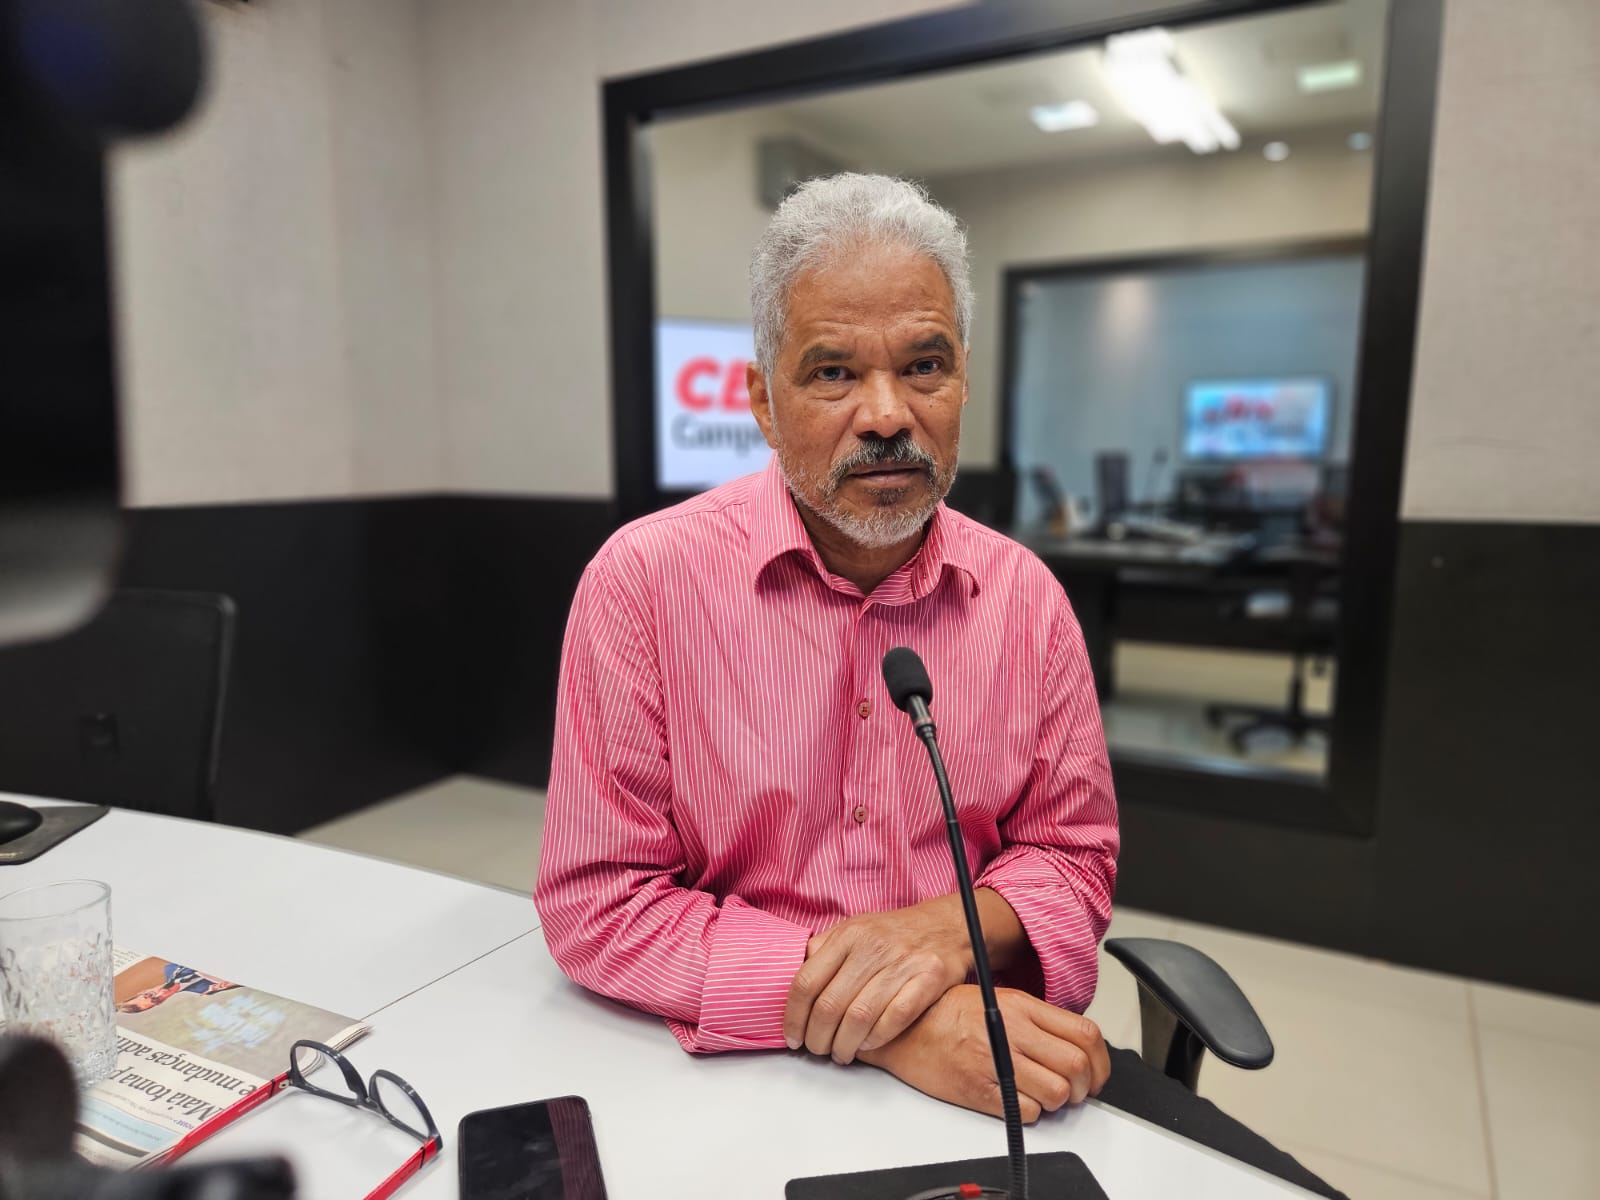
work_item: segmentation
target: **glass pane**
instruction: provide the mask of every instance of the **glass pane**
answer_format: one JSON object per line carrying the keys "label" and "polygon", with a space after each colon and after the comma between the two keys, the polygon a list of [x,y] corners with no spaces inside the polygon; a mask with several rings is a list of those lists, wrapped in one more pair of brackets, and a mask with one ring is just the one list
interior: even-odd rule
{"label": "glass pane", "polygon": [[[1061,580],[1084,631],[1114,761],[1307,783],[1327,778],[1336,690],[1343,512],[1360,404],[1357,369],[1387,0],[1343,0],[1091,41],[1053,52],[656,123],[648,133],[655,207],[657,312],[656,487],[667,496],[707,488],[761,467],[768,458],[741,384],[753,341],[747,276],[751,251],[779,201],[805,179],[847,169],[915,178],[966,227],[976,292],[958,475],[948,503],[1033,548]],[[1149,79],[1179,78],[1189,123],[1153,111]]]}

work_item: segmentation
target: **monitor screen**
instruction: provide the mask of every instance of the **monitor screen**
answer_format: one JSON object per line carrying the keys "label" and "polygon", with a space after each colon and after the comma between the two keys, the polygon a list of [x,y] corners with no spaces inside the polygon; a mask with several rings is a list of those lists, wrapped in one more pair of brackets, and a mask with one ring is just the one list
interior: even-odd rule
{"label": "monitor screen", "polygon": [[701,491],[765,467],[771,453],[752,415],[745,383],[745,368],[754,355],[752,327],[747,323],[661,318],[656,327],[656,442],[657,486],[664,491]]}
{"label": "monitor screen", "polygon": [[1326,455],[1331,434],[1332,381],[1324,377],[1272,378],[1196,381],[1186,387],[1184,406],[1183,454],[1189,460],[1224,462],[1275,460],[1320,460]]}

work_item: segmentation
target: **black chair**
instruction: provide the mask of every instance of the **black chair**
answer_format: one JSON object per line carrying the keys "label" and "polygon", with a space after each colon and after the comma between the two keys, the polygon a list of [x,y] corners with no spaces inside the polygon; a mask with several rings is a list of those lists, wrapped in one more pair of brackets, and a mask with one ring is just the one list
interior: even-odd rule
{"label": "black chair", "polygon": [[1330,718],[1308,712],[1304,704],[1308,669],[1321,669],[1332,650],[1338,598],[1327,590],[1337,577],[1340,559],[1337,549],[1295,542],[1261,552],[1255,561],[1281,569],[1286,574],[1287,590],[1252,592],[1246,597],[1238,612],[1244,619],[1277,622],[1281,626],[1293,659],[1286,703],[1281,707],[1219,702],[1206,707],[1206,719],[1215,729],[1243,717],[1243,721],[1228,733],[1235,751],[1245,755],[1261,732],[1280,730],[1297,746],[1312,732],[1327,733],[1331,726]]}
{"label": "black chair", "polygon": [[0,790],[208,820],[214,819],[214,792],[235,615],[232,600],[217,594],[121,589],[89,623],[62,638],[0,650]]}
{"label": "black chair", "polygon": [[1159,939],[1123,938],[1108,940],[1104,948],[1130,971],[1138,985],[1141,1021],[1141,1056],[1145,1062],[1192,1092],[1196,1090],[1201,1060],[1206,1049],[1231,1066],[1252,1070],[1267,1067],[1275,1056],[1272,1041],[1247,998],[1223,969],[1205,954],[1187,945]]}
{"label": "black chair", "polygon": [[1227,1063],[1245,1069],[1260,1069],[1272,1063],[1275,1048],[1254,1010],[1232,979],[1211,959],[1192,947],[1159,939],[1121,938],[1105,942],[1105,950],[1130,970],[1138,984],[1142,1036],[1140,1054],[1110,1047],[1112,1073],[1099,1097],[1102,1103],[1129,1113],[1331,1200],[1349,1199],[1295,1159],[1197,1094],[1198,1073],[1206,1049]]}
{"label": "black chair", "polygon": [[1127,513],[1132,507],[1130,479],[1130,455],[1125,451],[1102,451],[1094,456],[1096,510],[1095,521],[1102,531]]}
{"label": "black chair", "polygon": [[992,528],[1008,532],[1013,526],[1017,487],[1017,474],[1007,466],[991,468],[960,468],[946,499],[948,506]]}

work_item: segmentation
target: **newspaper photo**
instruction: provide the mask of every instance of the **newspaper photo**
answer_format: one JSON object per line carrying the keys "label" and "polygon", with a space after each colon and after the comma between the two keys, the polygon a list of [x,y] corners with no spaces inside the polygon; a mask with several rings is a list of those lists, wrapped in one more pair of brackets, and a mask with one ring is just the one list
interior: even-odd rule
{"label": "newspaper photo", "polygon": [[116,1167],[146,1166],[166,1161],[208,1135],[208,1122],[220,1128],[222,1114],[287,1070],[290,1049],[297,1040],[310,1039],[340,1050],[370,1030],[364,1023],[206,973],[186,965],[118,948],[115,952],[118,1060],[112,1075],[83,1095],[76,1139],[77,1153],[97,1165]]}

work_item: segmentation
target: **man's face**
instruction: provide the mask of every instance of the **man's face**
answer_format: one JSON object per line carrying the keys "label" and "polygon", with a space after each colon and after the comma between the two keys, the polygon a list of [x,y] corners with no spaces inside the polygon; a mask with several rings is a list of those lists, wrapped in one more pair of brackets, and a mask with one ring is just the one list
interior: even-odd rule
{"label": "man's face", "polygon": [[919,531],[954,480],[962,410],[968,396],[965,352],[959,337],[951,288],[935,261],[909,250],[871,246],[840,253],[833,261],[800,275],[790,292],[784,337],[770,379],[753,363],[747,380],[753,412],[798,501],[862,547],[901,545]]}

